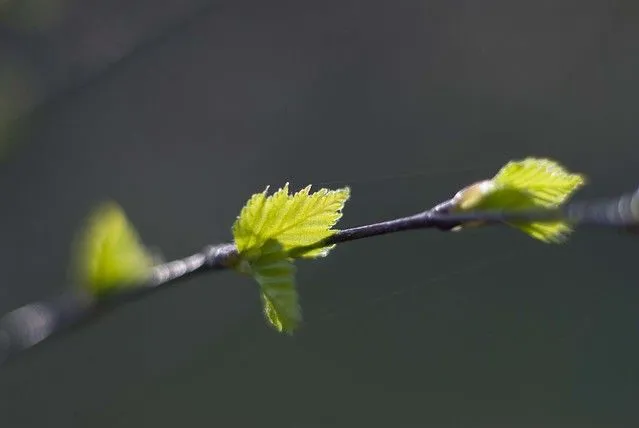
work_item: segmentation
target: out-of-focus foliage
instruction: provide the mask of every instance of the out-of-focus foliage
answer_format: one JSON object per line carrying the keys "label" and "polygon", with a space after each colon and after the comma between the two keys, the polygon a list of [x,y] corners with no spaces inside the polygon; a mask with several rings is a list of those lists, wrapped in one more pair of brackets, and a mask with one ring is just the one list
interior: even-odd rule
{"label": "out-of-focus foliage", "polygon": [[59,23],[66,13],[68,0],[0,0],[0,24],[17,30],[38,32],[49,28]]}
{"label": "out-of-focus foliage", "polygon": [[81,232],[74,246],[72,266],[75,281],[78,286],[88,290],[96,296],[118,288],[134,286],[146,280],[155,261],[150,251],[142,244],[136,231],[120,207],[112,201],[101,205],[91,214],[85,227]]}
{"label": "out-of-focus foliage", "polygon": [[12,57],[8,55],[0,55],[0,161],[4,158],[12,140],[13,133],[16,129],[18,119],[28,111],[32,104],[34,92],[32,79],[28,70]]}
{"label": "out-of-focus foliage", "polygon": [[[11,36],[16,36],[17,41],[26,36],[35,40],[45,39],[49,32],[62,22],[68,11],[69,0],[0,0],[0,30],[6,30],[9,40],[7,45],[10,49],[1,49],[5,46],[0,46],[0,161],[4,158],[9,147],[16,139],[16,132],[20,126],[19,121],[33,108],[37,98],[42,95],[42,88],[38,87],[34,78],[38,73],[31,63],[29,66],[30,59],[17,58],[24,53],[28,58],[29,50],[11,45]],[[17,56],[9,52],[19,52]]]}

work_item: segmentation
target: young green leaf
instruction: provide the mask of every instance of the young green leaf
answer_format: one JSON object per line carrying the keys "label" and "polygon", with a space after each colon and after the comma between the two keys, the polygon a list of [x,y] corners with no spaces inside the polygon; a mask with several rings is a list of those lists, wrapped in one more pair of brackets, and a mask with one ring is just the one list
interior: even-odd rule
{"label": "young green leaf", "polygon": [[[506,164],[491,180],[487,180],[476,183],[462,190],[455,196],[457,209],[461,211],[476,210],[523,210],[543,208],[555,208],[564,203],[574,192],[585,184],[585,179],[582,175],[569,172],[558,163],[552,160],[536,158],[527,158],[521,161],[512,161]],[[556,243],[563,242],[572,231],[571,225],[562,221],[538,221],[534,222],[518,222],[510,224],[533,237],[542,241]]]}
{"label": "young green leaf", "polygon": [[493,179],[496,184],[506,187],[525,190],[531,197],[536,206],[549,208],[558,206],[564,203],[572,193],[585,184],[585,177],[580,174],[570,173],[558,163],[549,159],[527,158],[521,161],[511,161],[502,168]]}
{"label": "young green leaf", "polygon": [[280,243],[274,240],[269,240],[262,245],[260,257],[248,263],[250,268],[250,272],[260,286],[261,298],[263,304],[265,316],[271,325],[280,332],[292,334],[298,326],[302,319],[301,310],[298,300],[295,281],[295,267]]}
{"label": "young green leaf", "polygon": [[[248,260],[258,257],[262,246],[269,240],[277,240],[285,251],[314,244],[336,233],[332,228],[341,217],[343,208],[350,195],[349,187],[336,190],[321,189],[311,194],[311,185],[290,196],[288,182],[286,185],[268,197],[268,187],[261,193],[253,195],[241,211],[232,228],[235,244],[243,259]],[[326,256],[333,246],[306,251],[299,257],[310,258]]]}
{"label": "young green leaf", "polygon": [[119,206],[113,202],[100,205],[90,216],[86,225],[75,244],[72,267],[77,285],[88,289],[94,294],[99,295],[123,287],[133,286],[146,280],[155,261],[153,256],[141,243],[137,233]]}

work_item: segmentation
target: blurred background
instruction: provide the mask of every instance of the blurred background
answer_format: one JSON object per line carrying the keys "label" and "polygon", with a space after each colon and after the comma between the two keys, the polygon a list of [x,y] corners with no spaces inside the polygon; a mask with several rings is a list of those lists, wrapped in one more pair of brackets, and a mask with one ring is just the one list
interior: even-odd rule
{"label": "blurred background", "polygon": [[[0,256],[0,313],[67,288],[67,265],[72,237],[93,205],[108,198],[120,202],[147,244],[159,248],[167,259],[188,255],[206,244],[230,241],[230,227],[246,198],[270,184],[352,186],[352,193],[341,226],[352,226],[418,212],[450,196],[465,184],[493,175],[506,161],[531,155],[551,157],[589,176],[590,184],[577,197],[605,197],[634,189],[637,184],[639,69],[639,3],[633,0],[452,1],[448,0],[359,1],[127,0],[0,0]],[[207,274],[116,310],[88,326],[46,342],[0,369],[0,426],[5,427],[173,427],[177,426],[346,427],[630,427],[639,425],[639,295],[636,266],[637,241],[608,231],[580,230],[565,246],[544,245],[510,229],[458,233],[412,232],[345,244],[321,261],[299,263],[298,275],[306,324],[295,337],[282,337],[264,323],[255,283],[231,273]]]}

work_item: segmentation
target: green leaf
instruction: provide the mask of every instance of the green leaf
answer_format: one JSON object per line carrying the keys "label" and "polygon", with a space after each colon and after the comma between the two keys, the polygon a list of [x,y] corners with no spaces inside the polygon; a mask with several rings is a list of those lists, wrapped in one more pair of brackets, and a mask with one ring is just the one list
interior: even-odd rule
{"label": "green leaf", "polygon": [[[349,187],[336,190],[321,189],[311,194],[311,185],[290,196],[288,182],[286,185],[268,197],[268,187],[261,193],[253,195],[241,211],[232,228],[235,243],[241,256],[247,260],[258,258],[262,247],[268,240],[277,240],[285,252],[298,247],[304,247],[318,242],[336,233],[332,228],[341,217],[343,208],[350,195]],[[312,258],[326,256],[334,245],[302,253],[301,258]]]}
{"label": "green leaf", "polygon": [[549,159],[527,158],[521,161],[511,161],[502,168],[492,180],[499,186],[523,190],[529,195],[537,207],[556,207],[564,203],[572,193],[584,185],[586,181],[583,175],[569,172],[558,163]]}
{"label": "green leaf", "polygon": [[269,240],[262,246],[261,257],[249,263],[251,273],[260,286],[261,296],[265,315],[270,324],[278,331],[291,334],[295,331],[302,319],[301,310],[298,300],[295,281],[295,267],[292,261],[288,258],[287,253],[277,241]]}
{"label": "green leaf", "polygon": [[[458,209],[462,211],[475,210],[524,210],[544,208],[555,208],[562,204],[577,190],[585,184],[585,179],[582,175],[569,172],[558,163],[549,159],[527,158],[520,161],[512,161],[508,163],[490,180],[486,180],[467,187],[456,195]],[[515,222],[510,224],[536,239],[546,242],[558,243],[563,242],[572,231],[572,226],[566,222],[558,221],[538,222]]]}
{"label": "green leaf", "polygon": [[100,205],[90,216],[84,228],[75,243],[72,263],[72,267],[76,283],[97,295],[119,288],[137,285],[148,279],[151,269],[155,262],[154,257],[142,244],[137,233],[125,215],[123,211],[117,204],[111,202]]}

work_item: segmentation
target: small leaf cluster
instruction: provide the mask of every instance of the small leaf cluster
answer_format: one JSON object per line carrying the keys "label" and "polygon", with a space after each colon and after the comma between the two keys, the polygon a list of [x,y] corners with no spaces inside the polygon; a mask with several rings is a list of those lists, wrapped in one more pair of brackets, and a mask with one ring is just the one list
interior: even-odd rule
{"label": "small leaf cluster", "polygon": [[[321,189],[312,194],[310,185],[291,196],[288,183],[272,195],[268,197],[268,187],[261,193],[253,195],[241,211],[232,228],[234,241],[240,255],[241,261],[239,270],[251,274],[259,284],[264,308],[264,312],[271,325],[281,332],[292,333],[298,326],[301,321],[301,313],[295,283],[293,260],[290,252],[296,248],[309,246],[322,241],[336,232],[332,228],[342,216],[342,209],[351,195],[348,187],[336,190]],[[330,245],[307,251],[297,256],[301,258],[325,257],[335,245]]]}

